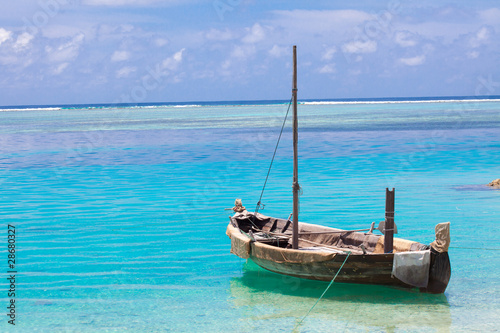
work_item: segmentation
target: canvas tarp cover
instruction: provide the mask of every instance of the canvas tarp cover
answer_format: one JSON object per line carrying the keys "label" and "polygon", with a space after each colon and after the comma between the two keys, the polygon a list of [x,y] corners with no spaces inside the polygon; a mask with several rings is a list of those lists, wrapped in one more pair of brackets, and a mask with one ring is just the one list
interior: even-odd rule
{"label": "canvas tarp cover", "polygon": [[428,284],[430,261],[430,250],[425,251],[403,252],[394,254],[392,275],[408,285],[425,288]]}
{"label": "canvas tarp cover", "polygon": [[230,252],[236,255],[241,258],[246,259],[250,258],[250,248],[251,250],[250,244],[251,240],[247,236],[243,234],[236,228],[229,224],[227,228],[226,233],[231,239],[231,248]]}
{"label": "canvas tarp cover", "polygon": [[[328,227],[305,223],[300,223],[300,233],[306,233],[299,236],[299,246],[304,247],[310,246],[315,243],[330,246],[332,246],[345,251],[351,251],[354,253],[362,253],[361,246],[362,244],[368,253],[372,253],[380,237],[379,235],[361,233],[349,231]],[[313,234],[306,234],[309,232],[327,232],[330,231],[338,231],[337,233]]]}
{"label": "canvas tarp cover", "polygon": [[[357,253],[361,252],[361,245],[363,245],[368,253],[379,254],[384,253],[384,236],[367,233],[344,231],[344,233],[322,234],[316,234],[300,236],[302,240],[309,240],[318,243],[337,247]],[[427,249],[429,247],[421,243],[400,238],[393,238],[393,253],[412,251],[419,251]],[[300,223],[301,228],[300,232],[315,231],[325,231],[334,230],[341,231],[341,229],[337,229],[304,223]]]}
{"label": "canvas tarp cover", "polygon": [[272,246],[266,244],[253,242],[251,245],[252,249],[252,256],[262,259],[272,261],[278,263],[308,263],[332,260],[337,254],[320,250],[318,251],[307,251],[288,249]]}
{"label": "canvas tarp cover", "polygon": [[440,223],[436,225],[435,230],[436,239],[431,244],[432,248],[441,253],[446,251],[447,253],[450,242],[450,222],[446,222],[444,223]]}
{"label": "canvas tarp cover", "polygon": [[[393,238],[393,253],[396,253],[412,251],[417,251],[425,249],[427,246],[423,244],[417,242],[399,238]],[[378,254],[384,253],[384,236],[381,236],[378,240],[373,253]]]}

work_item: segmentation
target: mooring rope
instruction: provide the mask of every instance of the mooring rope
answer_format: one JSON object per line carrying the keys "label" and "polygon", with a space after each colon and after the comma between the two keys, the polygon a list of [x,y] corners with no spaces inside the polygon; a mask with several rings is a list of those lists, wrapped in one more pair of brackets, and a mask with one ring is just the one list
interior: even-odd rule
{"label": "mooring rope", "polygon": [[258,202],[256,206],[255,214],[258,213],[259,208],[262,204],[261,202],[262,198],[268,179],[273,163],[277,150],[280,141],[289,112],[293,99],[293,95],[288,105],[288,108],[284,119],[278,139],[275,148],[270,164],[266,177]]}
{"label": "mooring rope", "polygon": [[346,251],[347,255],[344,261],[335,275],[327,287],[322,294],[318,299],[316,302],[307,313],[300,321],[295,327],[293,330],[295,333],[295,331],[302,323],[326,293],[331,286],[342,269],[344,265],[351,253],[350,251]]}

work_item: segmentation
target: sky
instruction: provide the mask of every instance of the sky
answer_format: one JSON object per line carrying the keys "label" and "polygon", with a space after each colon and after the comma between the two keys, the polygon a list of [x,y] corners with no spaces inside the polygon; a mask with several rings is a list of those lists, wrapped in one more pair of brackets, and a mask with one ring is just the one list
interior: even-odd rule
{"label": "sky", "polygon": [[500,95],[500,4],[498,0],[411,1],[407,0],[311,1],[281,0],[273,1],[235,0],[26,0],[3,2],[0,14],[0,105],[33,105],[255,100],[288,100],[291,94],[292,64],[292,46],[297,45],[299,99],[314,99]]}

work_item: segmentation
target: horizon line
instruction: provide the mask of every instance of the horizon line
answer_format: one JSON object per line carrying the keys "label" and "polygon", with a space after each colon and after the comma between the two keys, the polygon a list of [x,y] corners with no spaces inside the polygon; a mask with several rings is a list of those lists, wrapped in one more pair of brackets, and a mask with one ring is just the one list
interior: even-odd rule
{"label": "horizon line", "polygon": [[[125,103],[77,103],[71,104],[67,103],[57,104],[44,104],[12,105],[0,106],[0,110],[31,109],[48,109],[52,108],[65,109],[83,107],[88,108],[96,107],[123,106],[127,107],[156,106],[194,106],[227,105],[252,105],[251,103],[258,105],[273,104],[282,102],[285,103],[289,101],[288,99],[269,99],[257,100],[220,100],[161,102],[147,102]],[[350,103],[357,102],[361,103],[378,102],[382,103],[392,101],[401,103],[418,101],[427,102],[452,101],[476,101],[480,100],[487,101],[500,100],[500,95],[482,95],[480,96],[460,95],[454,96],[433,96],[411,97],[374,97],[352,98],[315,98],[299,99],[298,103],[322,102],[329,103],[327,102],[338,103],[345,102]]]}

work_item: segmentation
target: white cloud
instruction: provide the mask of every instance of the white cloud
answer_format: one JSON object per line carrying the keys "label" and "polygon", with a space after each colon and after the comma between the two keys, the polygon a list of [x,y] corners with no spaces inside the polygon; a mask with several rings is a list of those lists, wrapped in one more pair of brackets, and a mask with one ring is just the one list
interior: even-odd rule
{"label": "white cloud", "polygon": [[232,51],[231,53],[231,57],[234,58],[242,59],[246,59],[252,56],[256,53],[256,50],[254,45],[243,45],[239,46],[235,46]]}
{"label": "white cloud", "polygon": [[319,69],[319,73],[324,74],[332,74],[336,72],[336,70],[334,64],[326,64],[326,65]]}
{"label": "white cloud", "polygon": [[365,12],[356,10],[298,10],[286,11],[280,10],[273,13],[278,17],[272,20],[273,24],[282,27],[286,30],[295,34],[311,34],[315,35],[325,33],[334,33],[334,36],[345,36],[346,33],[351,33],[353,28],[367,21],[375,18],[374,16]]}
{"label": "white cloud", "polygon": [[332,59],[334,54],[338,51],[337,50],[336,47],[331,47],[324,51],[321,59],[327,61]]}
{"label": "white cloud", "polygon": [[12,54],[7,54],[3,55],[0,55],[0,64],[5,65],[14,65],[18,63],[19,61],[18,57],[17,57]]}
{"label": "white cloud", "polygon": [[47,54],[49,61],[54,62],[68,62],[73,60],[79,55],[80,48],[83,43],[85,37],[83,34],[79,34],[72,39],[72,40],[57,47],[46,46],[45,50]]}
{"label": "white cloud", "polygon": [[343,52],[348,53],[372,53],[376,51],[377,49],[377,42],[372,40],[367,40],[369,41],[354,41],[344,44],[342,47]]}
{"label": "white cloud", "polygon": [[33,40],[34,36],[26,32],[25,32],[18,36],[18,37],[13,47],[15,51],[20,51],[28,47],[29,43]]}
{"label": "white cloud", "polygon": [[414,39],[410,38],[412,37],[412,34],[409,33],[404,31],[397,31],[395,35],[395,41],[399,46],[404,47],[411,47],[416,45],[417,43]]}
{"label": "white cloud", "polygon": [[121,32],[126,33],[132,32],[134,30],[134,26],[130,24],[123,24],[119,26],[121,27],[120,28]]}
{"label": "white cloud", "polygon": [[57,75],[61,74],[68,66],[70,64],[66,62],[60,64],[53,69],[52,74]]}
{"label": "white cloud", "polygon": [[130,57],[130,56],[129,52],[125,51],[115,51],[111,57],[111,61],[114,62],[119,62],[128,60]]}
{"label": "white cloud", "polygon": [[72,25],[49,24],[49,25],[43,27],[42,31],[42,35],[45,37],[52,39],[61,38],[69,38],[76,35],[80,33],[82,33],[82,28],[78,26],[74,25]]}
{"label": "white cloud", "polygon": [[158,38],[154,40],[154,43],[157,47],[161,47],[167,44],[168,44],[168,40],[163,38]]}
{"label": "white cloud", "polygon": [[206,39],[216,41],[227,41],[235,38],[234,33],[230,30],[226,28],[225,30],[212,29],[205,33],[204,35]]}
{"label": "white cloud", "polygon": [[182,62],[183,56],[185,49],[183,48],[170,57],[166,59],[162,62],[162,68],[165,69],[173,71],[173,70],[177,69],[180,63]]}
{"label": "white cloud", "polygon": [[116,72],[116,77],[119,78],[124,78],[128,77],[131,73],[136,72],[137,68],[135,67],[127,66],[120,69]]}
{"label": "white cloud", "polygon": [[11,38],[12,32],[4,29],[2,28],[0,28],[0,45]]}
{"label": "white cloud", "polygon": [[241,40],[245,43],[256,43],[262,41],[265,37],[265,33],[263,28],[259,23],[255,23],[251,28],[247,28],[248,34]]}
{"label": "white cloud", "polygon": [[97,27],[97,35],[100,37],[123,37],[120,35],[130,33],[136,28],[133,25],[129,24],[116,24],[118,25],[110,24],[99,24]]}
{"label": "white cloud", "polygon": [[469,45],[474,48],[476,48],[487,42],[489,40],[492,33],[489,28],[486,27],[482,27],[471,37],[469,41]]}
{"label": "white cloud", "polygon": [[490,9],[479,11],[479,17],[484,24],[489,24],[496,25],[500,23],[500,9],[498,8],[490,8]]}
{"label": "white cloud", "polygon": [[480,53],[477,51],[471,51],[466,53],[467,57],[467,58],[471,59],[475,59],[479,57]]}
{"label": "white cloud", "polygon": [[409,66],[416,66],[420,65],[424,63],[426,59],[425,55],[419,55],[421,56],[417,56],[408,58],[400,58],[399,61],[403,64]]}
{"label": "white cloud", "polygon": [[[253,44],[242,44],[233,46],[228,58],[221,62],[220,69],[216,72],[222,77],[229,78],[233,79],[237,77],[241,77],[242,75],[246,75],[250,65],[252,64],[252,59],[257,52],[257,47]],[[257,68],[262,64],[255,64],[252,70],[254,74],[257,73]],[[278,52],[275,48],[273,52]]]}
{"label": "white cloud", "polygon": [[268,51],[269,55],[273,57],[278,58],[283,56],[289,54],[289,48],[285,47],[282,47],[275,44],[276,45],[273,45],[272,49]]}
{"label": "white cloud", "polygon": [[231,67],[232,63],[230,60],[226,60],[221,64],[221,68],[224,70],[228,70]]}
{"label": "white cloud", "polygon": [[401,23],[397,26],[402,30],[407,31],[426,39],[434,39],[446,43],[451,43],[462,35],[468,34],[477,26],[473,23],[467,22],[438,22],[429,20],[421,23]]}
{"label": "white cloud", "polygon": [[196,79],[201,79],[212,78],[216,77],[216,74],[214,70],[207,69],[205,70],[193,72],[192,76]]}

